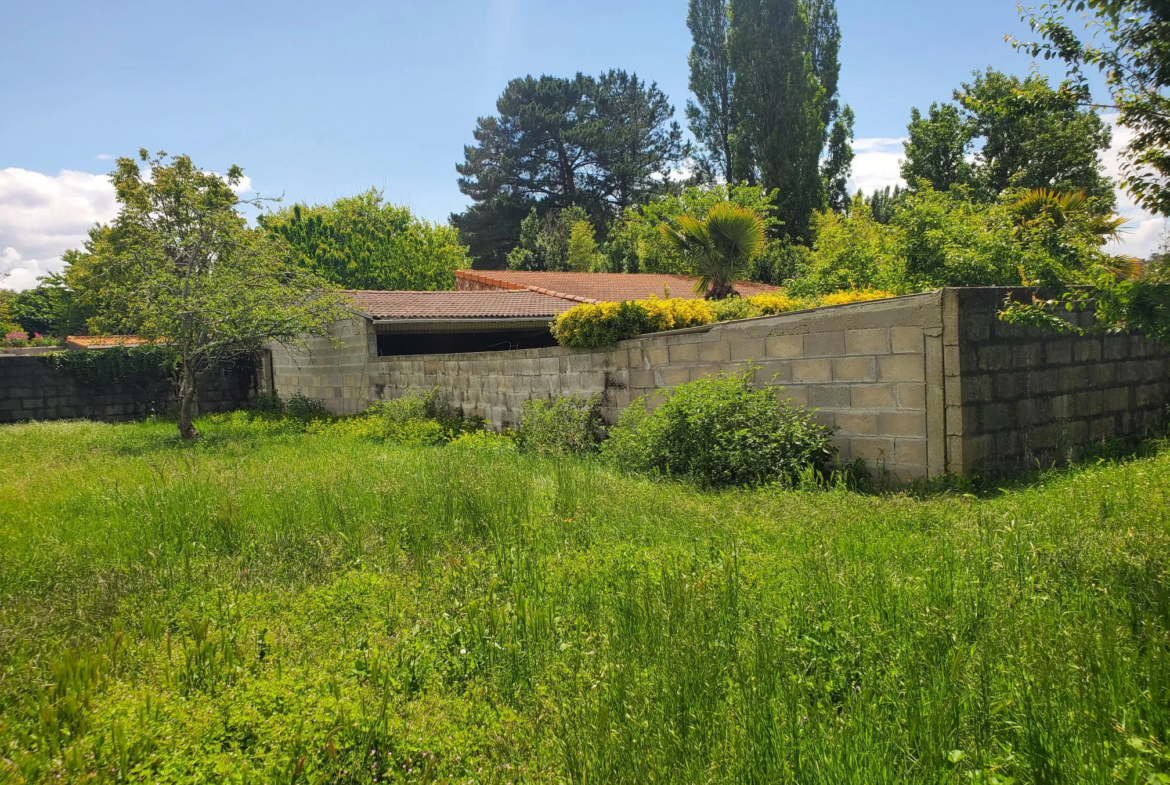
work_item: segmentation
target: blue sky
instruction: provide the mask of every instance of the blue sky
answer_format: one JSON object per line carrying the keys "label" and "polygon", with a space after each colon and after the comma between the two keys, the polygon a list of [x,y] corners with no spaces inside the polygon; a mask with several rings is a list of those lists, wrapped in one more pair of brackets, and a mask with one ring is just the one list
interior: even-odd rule
{"label": "blue sky", "polygon": [[[113,209],[98,176],[110,169],[109,156],[130,154],[140,147],[187,153],[205,168],[221,171],[233,162],[243,166],[255,191],[292,201],[325,202],[375,185],[432,221],[464,207],[454,168],[479,116],[493,112],[495,100],[509,78],[530,73],[571,74],[620,67],[659,83],[681,114],[688,95],[686,57],[689,46],[685,0],[594,0],[590,2],[519,0],[439,0],[435,2],[231,3],[58,2],[4,2],[0,15],[6,43],[0,52],[0,188],[0,271],[12,273],[4,285],[20,288],[57,263],[55,257]],[[1023,74],[1031,62],[1004,43],[1004,34],[1022,30],[1013,0],[838,0],[843,36],[841,97],[856,110],[859,154],[856,184],[870,187],[896,176],[896,159],[911,107],[943,99],[974,70],[988,65]]]}

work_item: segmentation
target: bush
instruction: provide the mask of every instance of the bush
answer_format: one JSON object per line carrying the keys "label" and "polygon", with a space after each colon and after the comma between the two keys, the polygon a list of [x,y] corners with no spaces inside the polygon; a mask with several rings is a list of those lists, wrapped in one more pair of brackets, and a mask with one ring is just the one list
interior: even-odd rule
{"label": "bush", "polygon": [[755,369],[738,374],[725,374],[684,384],[663,394],[661,405],[651,411],[648,397],[639,398],[624,412],[602,448],[604,456],[618,466],[628,470],[686,479],[706,487],[746,486],[776,482],[791,483],[810,468],[823,469],[834,453],[829,443],[833,430],[814,424],[808,412],[792,407],[782,399],[782,388],[769,384],[758,390],[754,384]]}
{"label": "bush", "polygon": [[552,328],[553,335],[561,345],[574,348],[597,348],[611,346],[620,341],[643,334],[704,325],[712,322],[715,317],[708,302],[696,299],[652,299],[619,303],[609,302],[576,306],[558,317]]}
{"label": "bush", "polygon": [[516,436],[521,451],[547,455],[562,455],[595,452],[601,440],[603,428],[600,412],[600,398],[596,395],[587,397],[576,395],[526,401],[523,406],[521,423]]}
{"label": "bush", "polygon": [[495,453],[515,453],[518,449],[516,438],[510,432],[496,433],[485,430],[481,430],[462,434],[450,442],[450,447],[478,452]]}
{"label": "bush", "polygon": [[307,422],[329,419],[330,415],[324,404],[323,400],[308,397],[298,391],[284,401],[282,414],[290,418]]}
{"label": "bush", "polygon": [[817,306],[830,306],[892,298],[899,295],[891,292],[875,289],[863,289],[859,290],[846,290],[823,296],[817,302]]}

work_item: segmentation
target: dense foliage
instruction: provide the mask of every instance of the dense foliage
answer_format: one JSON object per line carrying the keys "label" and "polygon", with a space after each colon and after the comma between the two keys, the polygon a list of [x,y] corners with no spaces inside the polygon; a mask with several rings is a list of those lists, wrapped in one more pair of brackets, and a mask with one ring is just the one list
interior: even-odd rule
{"label": "dense foliage", "polygon": [[299,204],[260,216],[259,223],[271,235],[284,241],[295,263],[315,272],[333,284],[350,289],[405,290],[442,290],[454,288],[454,271],[468,267],[470,263],[466,248],[460,244],[457,230],[445,225],[434,224],[415,217],[408,208],[384,203],[382,192],[372,189],[356,196],[342,198],[329,205],[308,206]]}
{"label": "dense foliage", "polygon": [[528,453],[553,456],[561,456],[596,452],[604,434],[604,426],[600,410],[600,397],[578,395],[566,396],[561,395],[548,398],[536,398],[526,401],[523,406],[520,424],[514,436],[521,450]]}
{"label": "dense foliage", "polygon": [[574,205],[542,215],[534,208],[521,224],[519,241],[516,247],[507,257],[507,267],[512,270],[593,272],[602,266],[595,239],[595,231],[588,214],[583,208]]}
{"label": "dense foliage", "polygon": [[150,155],[143,149],[139,157],[147,172],[132,158],[120,158],[111,177],[121,210],[112,224],[92,229],[84,251],[71,254],[65,277],[82,304],[95,310],[90,326],[109,334],[133,334],[161,344],[177,358],[179,429],[185,439],[198,437],[192,425],[193,407],[201,374],[236,357],[252,354],[268,341],[303,342],[305,335],[322,334],[343,314],[344,299],[314,272],[289,262],[287,248],[261,229],[251,229],[237,209],[240,200],[232,189],[243,175],[239,167],[231,167],[225,177],[202,171],[187,156]]}
{"label": "dense foliage", "polygon": [[612,69],[597,78],[580,74],[570,79],[547,76],[512,79],[497,103],[497,115],[479,118],[475,132],[476,144],[465,147],[465,161],[458,166],[460,190],[474,202],[468,210],[451,218],[479,266],[499,268],[519,241],[521,223],[534,207],[540,215],[574,206],[584,209],[602,227],[615,215],[669,189],[672,172],[686,154],[681,129],[672,119],[673,108],[656,84],[647,85],[634,74]]}
{"label": "dense foliage", "polygon": [[844,188],[851,166],[852,111],[841,107],[838,99],[840,33],[835,0],[690,0],[687,21],[694,41],[690,56],[690,87],[696,99],[688,103],[687,116],[692,131],[702,148],[698,161],[704,179],[758,183],[778,194],[777,207],[781,234],[792,240],[807,240],[812,211],[845,202]]}
{"label": "dense foliage", "polygon": [[681,216],[676,227],[665,224],[659,226],[660,234],[674,250],[689,261],[689,266],[696,280],[694,291],[712,300],[724,299],[734,294],[734,285],[747,270],[750,264],[764,252],[766,243],[766,231],[764,222],[758,214],[751,210],[728,202],[721,202],[712,207],[704,217]]}
{"label": "dense foliage", "polygon": [[[5,323],[14,324],[23,332],[48,336],[61,337],[71,334],[86,334],[86,320],[93,315],[92,310],[82,306],[62,275],[54,273],[39,278],[37,286],[18,293],[10,293],[6,299],[7,313],[0,312],[0,327]],[[73,259],[74,251],[67,251],[63,258],[68,265]]]}
{"label": "dense foliage", "polygon": [[1034,73],[1023,79],[990,69],[954,92],[955,104],[932,105],[926,117],[913,108],[902,166],[902,178],[915,190],[923,180],[940,192],[962,184],[971,198],[991,202],[1012,189],[1049,189],[1084,192],[1102,213],[1114,207],[1113,183],[1105,174],[1100,155],[1109,149],[1111,135],[1108,127],[1095,110],[1082,106],[1067,84],[1053,90],[1046,77]]}
{"label": "dense foliage", "polygon": [[561,314],[552,326],[553,335],[561,345],[573,348],[603,348],[638,335],[706,325],[711,323],[758,317],[822,306],[840,305],[894,297],[895,293],[874,289],[848,289],[817,297],[794,297],[784,292],[766,293],[744,298],[736,296],[720,300],[707,300],[676,298],[643,300],[618,303],[583,304]]}
{"label": "dense foliage", "polygon": [[833,430],[816,425],[807,412],[793,408],[783,399],[782,388],[768,384],[756,387],[754,369],[740,374],[724,374],[687,383],[655,395],[661,398],[652,409],[650,397],[639,398],[623,413],[603,446],[605,457],[628,470],[686,479],[707,487],[746,486],[776,482],[793,483],[805,472],[824,468],[834,453],[829,443]]}
{"label": "dense foliage", "polygon": [[561,314],[552,325],[552,333],[560,345],[575,348],[596,348],[610,346],[620,341],[642,334],[704,325],[714,320],[713,312],[703,300],[673,298],[622,302],[607,302],[579,305]]}
{"label": "dense foliage", "polygon": [[963,185],[946,192],[938,192],[922,182],[916,191],[899,199],[887,225],[876,221],[867,202],[856,198],[848,214],[822,213],[816,217],[816,242],[789,286],[796,295],[809,295],[856,287],[874,287],[901,293],[921,291],[944,286],[1019,285],[1067,285],[1089,283],[1097,266],[1114,266],[1117,262],[1102,249],[1122,223],[1082,194],[1009,191],[992,203],[973,199]]}
{"label": "dense foliage", "polygon": [[[1014,42],[1017,48],[1035,57],[1057,58],[1067,63],[1073,82],[1067,92],[1081,102],[1100,106],[1104,103],[1091,97],[1086,69],[1097,68],[1105,78],[1111,102],[1104,107],[1118,112],[1119,123],[1133,132],[1122,162],[1122,184],[1141,206],[1155,213],[1170,215],[1170,94],[1170,7],[1162,0],[1057,0],[1024,12],[1024,18],[1043,40],[1039,42]],[[1089,34],[1084,40],[1062,14],[1070,9],[1089,19]]]}
{"label": "dense foliage", "polygon": [[[664,224],[677,228],[682,217],[702,218],[717,204],[727,202],[751,210],[757,214],[770,234],[776,234],[779,225],[775,215],[775,195],[760,187],[743,184],[731,187],[721,185],[691,186],[628,209],[612,224],[604,249],[607,260],[607,269],[614,272],[692,274],[693,270],[689,259],[661,234],[659,227]],[[772,267],[781,267],[784,254],[781,241],[770,241],[762,254],[754,260],[748,274],[751,279],[779,284],[784,275],[773,280]]]}
{"label": "dense foliage", "polygon": [[85,385],[95,387],[118,383],[146,383],[172,377],[176,369],[174,353],[165,346],[114,346],[100,350],[70,350],[54,352],[44,355],[43,361],[57,373],[69,375]]}

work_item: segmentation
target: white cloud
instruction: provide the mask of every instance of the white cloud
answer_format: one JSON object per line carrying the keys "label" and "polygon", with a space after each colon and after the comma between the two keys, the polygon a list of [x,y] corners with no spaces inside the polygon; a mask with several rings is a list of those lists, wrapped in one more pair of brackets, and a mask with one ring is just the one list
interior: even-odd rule
{"label": "white cloud", "polygon": [[105,161],[114,160],[115,156],[107,153],[101,153],[95,156],[95,160]]}
{"label": "white cloud", "polygon": [[0,286],[20,290],[35,286],[37,276],[61,270],[61,255],[65,250],[81,246],[94,223],[111,220],[117,213],[113,189],[107,176],[67,170],[52,176],[17,168],[0,169],[0,275],[7,274]]}
{"label": "white cloud", "polygon": [[899,169],[904,150],[902,138],[862,138],[855,140],[853,145],[855,156],[848,185],[851,193],[861,190],[867,193],[890,186],[903,184]]}
{"label": "white cloud", "polygon": [[[17,168],[0,169],[0,286],[18,291],[37,286],[37,277],[62,270],[61,256],[68,249],[81,247],[90,228],[95,224],[112,220],[118,212],[113,188],[107,176],[64,169],[54,176]],[[240,194],[253,192],[252,180],[245,176],[233,190]]]}

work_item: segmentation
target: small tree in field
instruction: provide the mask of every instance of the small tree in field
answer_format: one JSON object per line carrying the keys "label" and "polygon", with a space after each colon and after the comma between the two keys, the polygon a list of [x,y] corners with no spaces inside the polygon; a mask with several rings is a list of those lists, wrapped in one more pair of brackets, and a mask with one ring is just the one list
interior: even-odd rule
{"label": "small tree in field", "polygon": [[290,264],[283,244],[248,226],[236,208],[241,201],[231,188],[240,182],[243,170],[233,165],[224,177],[197,169],[188,156],[151,155],[143,149],[139,156],[147,172],[132,158],[120,158],[111,177],[122,210],[111,225],[93,228],[84,251],[67,254],[69,286],[97,312],[90,325],[100,332],[136,334],[168,347],[176,360],[180,434],[185,440],[199,437],[191,421],[201,374],[231,359],[255,352],[268,341],[299,345],[307,334],[323,334],[343,313],[344,295],[330,288],[317,274]]}

